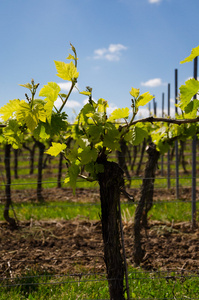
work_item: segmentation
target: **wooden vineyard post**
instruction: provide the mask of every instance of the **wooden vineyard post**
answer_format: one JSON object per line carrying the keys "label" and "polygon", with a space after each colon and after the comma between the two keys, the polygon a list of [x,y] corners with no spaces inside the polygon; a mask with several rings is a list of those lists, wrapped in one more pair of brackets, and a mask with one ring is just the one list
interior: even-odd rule
{"label": "wooden vineyard post", "polygon": [[5,155],[4,160],[6,175],[5,191],[6,197],[6,203],[4,209],[4,217],[5,219],[12,227],[16,228],[17,226],[15,219],[11,218],[9,215],[9,209],[12,203],[11,202],[11,176],[10,165],[10,161],[11,145],[6,143],[5,148]]}
{"label": "wooden vineyard post", "polygon": [[[197,138],[196,134],[193,138],[192,143],[192,226],[193,228],[196,227],[196,144]],[[197,56],[194,60],[194,70],[193,74],[195,79],[197,80],[197,63],[198,59]],[[194,99],[196,99],[196,95],[195,94]]]}
{"label": "wooden vineyard post", "polygon": [[[170,177],[170,148],[167,153],[167,186],[169,190],[171,186]],[[170,84],[168,84],[168,116],[170,116]]]}
{"label": "wooden vineyard post", "polygon": [[[161,158],[161,175],[163,178],[164,174],[164,156],[162,153]],[[164,93],[162,93],[162,117],[164,117]]]}
{"label": "wooden vineyard post", "polygon": [[[176,160],[175,164],[176,168],[176,198],[179,199],[179,163],[178,146],[178,140],[176,140],[175,143],[175,148]],[[175,103],[177,106],[178,88],[178,71],[179,70],[175,69]],[[176,115],[178,114],[178,110],[176,105],[175,107],[175,111]]]}
{"label": "wooden vineyard post", "polygon": [[120,216],[119,211],[120,191],[120,187],[124,185],[123,176],[123,172],[121,168],[115,163],[106,161],[103,163],[104,167],[104,173],[99,173],[98,178],[100,189],[101,213],[102,231],[104,246],[104,257],[107,271],[107,275],[109,287],[110,299],[113,300],[124,300],[124,288],[123,284],[124,280],[124,264],[121,252],[120,229]]}
{"label": "wooden vineyard post", "polygon": [[39,149],[38,165],[38,169],[37,184],[37,199],[39,202],[43,202],[44,200],[43,196],[42,195],[42,179],[43,163],[43,158],[45,147],[46,146],[42,143],[38,141],[36,142]]}

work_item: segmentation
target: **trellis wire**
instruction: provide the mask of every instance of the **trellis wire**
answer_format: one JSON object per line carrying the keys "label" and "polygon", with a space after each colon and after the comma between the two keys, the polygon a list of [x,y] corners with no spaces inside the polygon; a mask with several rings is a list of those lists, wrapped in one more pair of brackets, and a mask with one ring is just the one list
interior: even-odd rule
{"label": "trellis wire", "polygon": [[[196,225],[196,142],[197,138],[196,135],[195,135],[192,142],[192,226],[195,227]],[[197,81],[197,60],[198,62],[197,56],[194,60],[194,66],[193,76]],[[196,99],[196,95],[195,94],[194,99]]]}
{"label": "trellis wire", "polygon": [[[31,282],[23,283],[9,284],[3,285],[5,286],[0,285],[0,288],[12,287],[21,286],[42,285],[46,285],[65,284],[69,284],[91,282],[98,282],[107,281],[107,278],[103,278],[105,279],[100,279],[76,280],[69,281],[53,282]],[[150,278],[144,277],[139,277],[127,278],[130,280],[149,280],[153,279],[155,280],[164,279],[168,280],[171,279],[173,280],[177,278],[198,278],[199,276],[197,275],[185,275],[183,274],[179,276],[175,276],[173,275],[169,277],[170,276],[151,277]],[[18,277],[15,279],[24,279],[29,278],[31,277]],[[112,278],[108,280],[110,280],[115,281],[113,280],[118,280],[118,278]],[[60,277],[66,277],[63,275],[54,275]],[[74,275],[67,275],[67,277],[73,277]],[[102,274],[95,274],[94,276],[100,275]],[[41,277],[39,275],[35,277],[37,278]],[[75,276],[79,277],[79,275],[77,275]],[[13,280],[11,277],[10,280]],[[129,273],[130,275],[132,274],[130,273]],[[195,298],[198,299],[199,299],[199,298]]]}
{"label": "trellis wire", "polygon": [[[10,278],[3,278],[3,284],[5,280],[6,281],[10,281],[26,279],[45,278],[43,279],[50,278],[48,279],[55,278],[64,278],[77,277],[80,279],[76,280],[61,281],[41,282],[28,282],[12,283],[8,283],[1,285],[0,286],[1,289],[10,288],[8,287],[26,286],[51,285],[51,286],[55,285],[74,284],[78,283],[78,284],[82,283],[99,282],[103,282],[108,280],[105,278],[86,279],[82,279],[82,277],[93,276],[105,276],[105,273],[92,273],[84,274],[80,273],[78,274],[57,274],[45,275],[26,276]],[[139,272],[130,272],[128,273],[128,277],[129,281],[140,280],[138,281],[156,280],[165,279],[168,283],[169,279],[175,282],[176,279],[183,279],[198,278],[198,275],[193,273],[192,275],[190,271],[188,275],[183,273],[187,270],[181,270],[181,274],[180,275],[179,270],[175,271],[171,270],[173,271],[167,271]],[[136,275],[139,274],[149,274],[153,276],[147,277],[145,276],[141,277],[137,277]],[[116,280],[119,278],[113,278],[109,280]],[[152,298],[141,298],[144,299],[154,299]],[[161,273],[166,273],[164,277]],[[194,299],[199,299],[199,298],[191,298]],[[177,275],[175,274],[173,273],[177,273]],[[135,275],[134,277],[133,275],[134,273]],[[158,276],[155,275],[157,274]],[[2,279],[1,277],[0,280]],[[175,298],[170,298],[173,299]]]}
{"label": "trellis wire", "polygon": [[[80,206],[84,207],[84,206],[86,207],[91,206],[89,207],[96,206],[100,206],[100,203],[75,203],[69,204],[65,203],[67,204],[58,205],[54,205],[48,206],[50,205],[45,205],[45,208],[63,208],[72,207],[76,206],[76,207]],[[191,200],[172,200],[174,201],[168,200],[162,200],[160,201],[154,201],[154,204],[170,204],[174,203],[179,204],[180,202],[187,203],[191,204]],[[122,202],[122,205],[125,206],[134,206],[138,204],[138,201],[133,201],[135,202]],[[29,209],[36,208],[40,207],[37,205],[32,205]],[[14,210],[16,211],[18,211],[23,208],[20,207],[15,207]],[[0,210],[5,210],[7,209],[2,207],[4,206],[0,207]],[[196,203],[199,203],[199,200],[197,200]]]}
{"label": "trellis wire", "polygon": [[[177,163],[175,164],[176,170],[176,198],[179,199],[179,179],[178,181],[179,175],[179,167],[178,150],[178,140],[176,140],[175,143],[175,152],[176,158],[175,162]],[[176,106],[175,107],[175,112],[177,116],[178,113],[177,105],[178,89],[178,71],[179,70],[175,69],[175,102]]]}

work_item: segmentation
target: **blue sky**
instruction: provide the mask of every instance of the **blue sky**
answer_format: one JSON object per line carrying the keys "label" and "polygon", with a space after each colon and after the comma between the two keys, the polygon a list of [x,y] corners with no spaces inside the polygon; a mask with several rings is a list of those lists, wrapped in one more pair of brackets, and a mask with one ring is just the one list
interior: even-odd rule
{"label": "blue sky", "polygon": [[[162,93],[165,93],[165,107],[167,112],[167,85],[171,83],[171,97],[174,98],[174,70],[178,68],[178,85],[183,84],[193,73],[193,63],[180,65],[180,61],[190,54],[191,49],[199,45],[199,25],[198,18],[199,0],[33,0],[0,0],[0,32],[1,44],[0,67],[0,106],[15,98],[25,99],[24,95],[26,90],[18,85],[30,82],[32,78],[40,84],[40,88],[51,80],[61,84],[63,88],[67,88],[56,74],[54,60],[65,61],[70,51],[70,42],[75,46],[79,57],[78,68],[80,75],[78,81],[79,90],[84,90],[86,85],[93,87],[93,99],[103,98],[109,101],[110,110],[117,107],[130,107],[131,103],[129,91],[131,87],[140,88],[142,93],[148,91],[156,97],[158,111],[160,115]],[[65,111],[72,117],[82,107],[85,97],[76,93],[72,94]],[[142,110],[142,116],[147,116],[147,110]]]}

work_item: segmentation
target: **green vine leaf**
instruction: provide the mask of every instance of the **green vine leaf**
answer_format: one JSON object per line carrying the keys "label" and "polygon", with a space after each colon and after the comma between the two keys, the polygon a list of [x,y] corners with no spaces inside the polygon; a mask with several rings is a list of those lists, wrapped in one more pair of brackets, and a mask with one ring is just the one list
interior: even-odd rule
{"label": "green vine leaf", "polygon": [[23,100],[21,100],[17,111],[16,112],[16,116],[18,121],[22,124],[26,124],[28,128],[32,133],[38,124],[39,122],[40,121],[45,122],[46,120],[46,114],[44,108],[44,106],[40,103],[36,103],[31,109],[31,106]]}
{"label": "green vine leaf", "polygon": [[0,114],[2,114],[1,118],[5,121],[7,121],[10,117],[14,116],[13,115],[18,109],[20,102],[20,100],[18,99],[13,99],[15,100],[10,100],[7,104],[0,108]]}
{"label": "green vine leaf", "polygon": [[51,122],[51,117],[54,104],[58,97],[58,95],[61,89],[59,85],[57,83],[53,82],[48,82],[47,86],[46,84],[41,90],[40,89],[39,96],[43,97],[47,97],[43,100],[47,102],[44,107],[46,111],[46,116],[49,123]]}
{"label": "green vine leaf", "polygon": [[185,110],[186,107],[190,102],[193,96],[198,93],[199,89],[199,81],[198,81],[193,78],[191,78],[185,82],[185,85],[182,85],[180,88],[180,100],[181,100],[179,104],[177,105],[183,110]]}
{"label": "green vine leaf", "polygon": [[70,54],[69,54],[67,58],[69,60],[75,60],[75,59],[74,55]]}
{"label": "green vine leaf", "polygon": [[39,95],[39,96],[44,97],[46,97],[45,101],[50,101],[55,102],[53,101],[57,100],[58,95],[61,90],[60,86],[57,83],[53,82],[48,82],[48,84],[47,85],[43,85],[45,86],[40,90]]}
{"label": "green vine leaf", "polygon": [[106,114],[106,111],[109,106],[107,101],[102,98],[100,98],[97,103],[97,110],[99,113],[103,113]]}
{"label": "green vine leaf", "polygon": [[96,149],[95,148],[91,149],[89,148],[91,147],[86,147],[88,148],[83,149],[79,155],[79,156],[81,160],[81,164],[84,165],[85,165],[92,161],[96,161],[98,154]]}
{"label": "green vine leaf", "polygon": [[120,108],[116,109],[113,111],[108,119],[108,121],[112,121],[122,119],[127,119],[129,116],[130,111],[128,107],[124,108]]}
{"label": "green vine leaf", "polygon": [[100,126],[91,126],[93,125],[89,126],[88,131],[87,130],[88,134],[89,138],[88,136],[89,141],[95,143],[95,144],[101,141],[100,137],[101,138],[103,136],[104,132],[104,126],[100,125],[102,126],[98,125]]}
{"label": "green vine leaf", "polygon": [[135,98],[137,98],[139,96],[140,90],[141,89],[137,89],[132,87],[131,92],[130,90],[130,95],[134,97]]}
{"label": "green vine leaf", "polygon": [[192,49],[191,54],[182,61],[180,62],[181,64],[192,61],[195,57],[199,56],[199,46],[197,46],[197,47]]}
{"label": "green vine leaf", "polygon": [[33,87],[32,84],[28,83],[26,84],[20,84],[18,85],[26,88],[30,90],[31,92]]}
{"label": "green vine leaf", "polygon": [[56,75],[64,80],[73,81],[77,79],[79,75],[79,72],[77,72],[77,68],[75,66],[73,62],[67,63],[62,62],[58,61],[55,61],[55,64],[58,74]]}
{"label": "green vine leaf", "polygon": [[10,119],[6,127],[4,128],[3,133],[5,140],[8,144],[11,144],[14,149],[16,149],[21,148],[23,143],[24,138],[24,134],[25,133],[21,132],[21,127],[17,120],[15,119]]}
{"label": "green vine leaf", "polygon": [[107,123],[106,124],[105,129],[105,133],[103,137],[103,146],[108,148],[112,151],[117,150],[121,151],[119,142],[121,134],[118,130],[114,125],[115,124]]}
{"label": "green vine leaf", "polygon": [[74,162],[69,166],[68,171],[68,178],[66,178],[65,183],[69,182],[69,183],[73,190],[74,195],[75,193],[76,185],[78,176],[80,172],[79,166]]}
{"label": "green vine leaf", "polygon": [[90,103],[86,103],[88,104],[85,104],[83,108],[81,110],[78,116],[78,122],[79,124],[83,123],[83,124],[87,123],[87,121],[89,118],[87,115],[91,113],[94,113],[95,112],[95,108]]}
{"label": "green vine leaf", "polygon": [[139,96],[139,97],[136,101],[136,108],[140,107],[138,106],[143,106],[147,104],[149,102],[155,97],[153,96],[148,92],[147,92],[143,94]]}
{"label": "green vine leaf", "polygon": [[64,144],[52,142],[52,146],[44,153],[51,155],[51,156],[55,156],[55,157],[61,153],[59,152],[61,152],[66,149],[66,145]]}
{"label": "green vine leaf", "polygon": [[82,94],[86,96],[90,96],[91,94],[91,92],[85,91],[81,91],[83,92],[79,92],[79,94]]}
{"label": "green vine leaf", "polygon": [[148,133],[147,128],[145,128],[142,124],[138,123],[130,130],[130,131],[126,133],[124,137],[125,141],[135,146],[138,145],[144,141],[144,139],[148,137]]}

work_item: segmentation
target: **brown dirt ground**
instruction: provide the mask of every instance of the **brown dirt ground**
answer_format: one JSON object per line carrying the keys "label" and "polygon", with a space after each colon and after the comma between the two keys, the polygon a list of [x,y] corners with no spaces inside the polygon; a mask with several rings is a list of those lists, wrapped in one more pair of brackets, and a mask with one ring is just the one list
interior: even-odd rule
{"label": "brown dirt ground", "polygon": [[[100,273],[105,271],[105,266],[103,258],[103,246],[100,221],[81,220],[77,218],[69,221],[58,220],[52,221],[32,221],[20,222],[20,228],[17,230],[13,230],[4,222],[0,222],[0,277],[14,277],[32,269],[57,274],[89,272],[96,272]],[[192,229],[191,224],[187,222],[176,223],[174,224],[155,221],[150,221],[149,228],[146,234],[143,230],[143,246],[146,252],[145,259],[141,266],[148,270],[189,270],[198,272],[199,266],[199,227]],[[84,201],[95,202],[99,201],[99,195],[98,190],[91,190],[88,197],[88,191],[82,189],[78,190],[76,196],[73,195],[71,190],[61,189],[44,190],[43,194],[46,201],[56,199],[56,201]],[[124,231],[125,245],[128,265],[133,266],[132,252],[133,250],[133,222],[124,223]],[[36,193],[28,191],[15,191],[12,196],[21,201],[36,201]],[[170,199],[171,195],[174,191],[164,192],[164,199]],[[190,190],[186,189],[183,194],[186,199],[190,194]],[[160,199],[162,193],[156,194],[155,191],[154,200]],[[132,189],[130,192],[136,196],[137,201],[138,191]]]}
{"label": "brown dirt ground", "polygon": [[[76,194],[74,196],[72,189],[68,188],[44,188],[42,194],[46,202],[49,201],[59,201],[67,202],[65,201],[74,202],[87,202],[91,203],[100,201],[99,194],[99,188],[94,188],[86,189],[80,188],[76,190]],[[14,203],[18,202],[22,203],[23,202],[36,202],[37,198],[36,189],[25,189],[21,190],[13,189],[12,192],[12,199]],[[163,200],[169,201],[177,199],[175,198],[176,193],[175,188],[168,189],[164,188],[159,188],[154,190],[154,194],[153,199],[155,201]],[[187,200],[191,201],[191,187],[187,187],[183,188],[181,187],[179,191],[179,196],[181,200]],[[141,189],[135,188],[126,188],[127,192],[135,197],[135,202],[139,201]],[[5,198],[5,192],[2,190],[0,190],[0,203],[4,202]],[[127,199],[121,194],[121,201],[127,201]],[[197,188],[197,195],[199,192],[199,188]]]}

